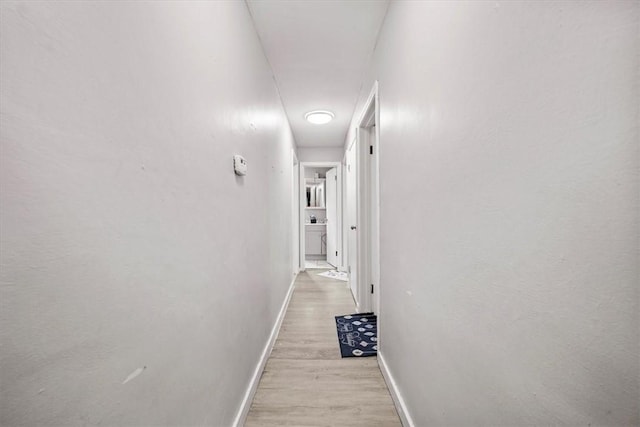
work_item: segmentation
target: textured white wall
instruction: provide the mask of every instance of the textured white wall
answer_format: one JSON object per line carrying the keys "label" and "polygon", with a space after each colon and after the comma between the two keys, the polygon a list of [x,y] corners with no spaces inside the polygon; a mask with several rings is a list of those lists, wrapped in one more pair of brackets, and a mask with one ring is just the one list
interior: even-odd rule
{"label": "textured white wall", "polygon": [[[1,419],[1,425],[230,425],[264,346],[291,279],[291,134],[269,69],[244,2],[79,2],[1,3],[1,231]],[[232,172],[232,154],[242,153],[248,160],[248,176],[239,179]],[[123,385],[126,378],[141,367],[143,372]],[[256,216],[256,206],[266,207]]]}
{"label": "textured white wall", "polygon": [[344,155],[344,149],[341,147],[298,147],[298,157],[301,162],[341,162]]}
{"label": "textured white wall", "polygon": [[305,173],[305,178],[309,178],[313,179],[315,177],[315,173],[319,173],[319,178],[326,178],[326,172],[332,168],[324,167],[320,168],[312,167],[305,167],[304,171]]}
{"label": "textured white wall", "polygon": [[370,75],[363,87],[358,114],[374,79],[379,79],[381,110],[381,346],[416,425],[636,425],[640,423],[638,386],[639,188],[638,180],[639,60],[639,2],[436,2],[392,2],[381,32]]}

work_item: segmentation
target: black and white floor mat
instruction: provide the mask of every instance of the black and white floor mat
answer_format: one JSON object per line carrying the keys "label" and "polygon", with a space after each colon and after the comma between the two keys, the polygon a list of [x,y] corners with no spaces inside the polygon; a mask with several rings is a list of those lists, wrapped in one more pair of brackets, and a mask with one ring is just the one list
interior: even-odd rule
{"label": "black and white floor mat", "polygon": [[377,316],[372,313],[357,313],[353,314],[340,316],[335,316],[338,339],[342,357],[356,357],[375,356],[377,353]]}

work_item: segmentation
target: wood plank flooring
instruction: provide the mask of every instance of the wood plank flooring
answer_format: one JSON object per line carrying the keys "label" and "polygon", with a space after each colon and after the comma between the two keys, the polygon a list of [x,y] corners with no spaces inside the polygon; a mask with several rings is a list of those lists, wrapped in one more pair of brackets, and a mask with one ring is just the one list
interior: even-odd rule
{"label": "wood plank flooring", "polygon": [[316,275],[322,270],[309,270],[300,274],[296,281],[293,295],[272,353],[267,363],[245,424],[246,427],[295,426],[401,426],[399,419],[375,357],[342,359],[337,342],[334,316],[355,312],[355,306],[346,283]]}

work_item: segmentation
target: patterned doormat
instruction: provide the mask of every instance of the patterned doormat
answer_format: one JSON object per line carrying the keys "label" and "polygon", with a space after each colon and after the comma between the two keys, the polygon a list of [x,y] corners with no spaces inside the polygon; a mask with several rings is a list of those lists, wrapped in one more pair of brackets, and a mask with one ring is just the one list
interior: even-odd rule
{"label": "patterned doormat", "polygon": [[372,313],[356,313],[343,316],[335,316],[338,339],[342,357],[358,357],[375,356],[377,353],[377,316]]}

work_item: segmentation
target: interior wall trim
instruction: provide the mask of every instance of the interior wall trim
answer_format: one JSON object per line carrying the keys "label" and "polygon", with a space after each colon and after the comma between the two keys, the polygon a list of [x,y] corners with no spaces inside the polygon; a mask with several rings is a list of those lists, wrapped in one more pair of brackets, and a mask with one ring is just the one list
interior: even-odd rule
{"label": "interior wall trim", "polygon": [[385,359],[379,348],[377,356],[378,363],[384,379],[390,392],[393,401],[402,424],[405,427],[416,427],[409,412],[405,402],[389,369]]}
{"label": "interior wall trim", "polygon": [[259,384],[262,373],[269,358],[276,341],[284,318],[294,289],[295,280],[297,279],[297,273],[291,282],[288,290],[265,347],[257,364],[233,423],[233,427],[243,427],[245,422]]}

